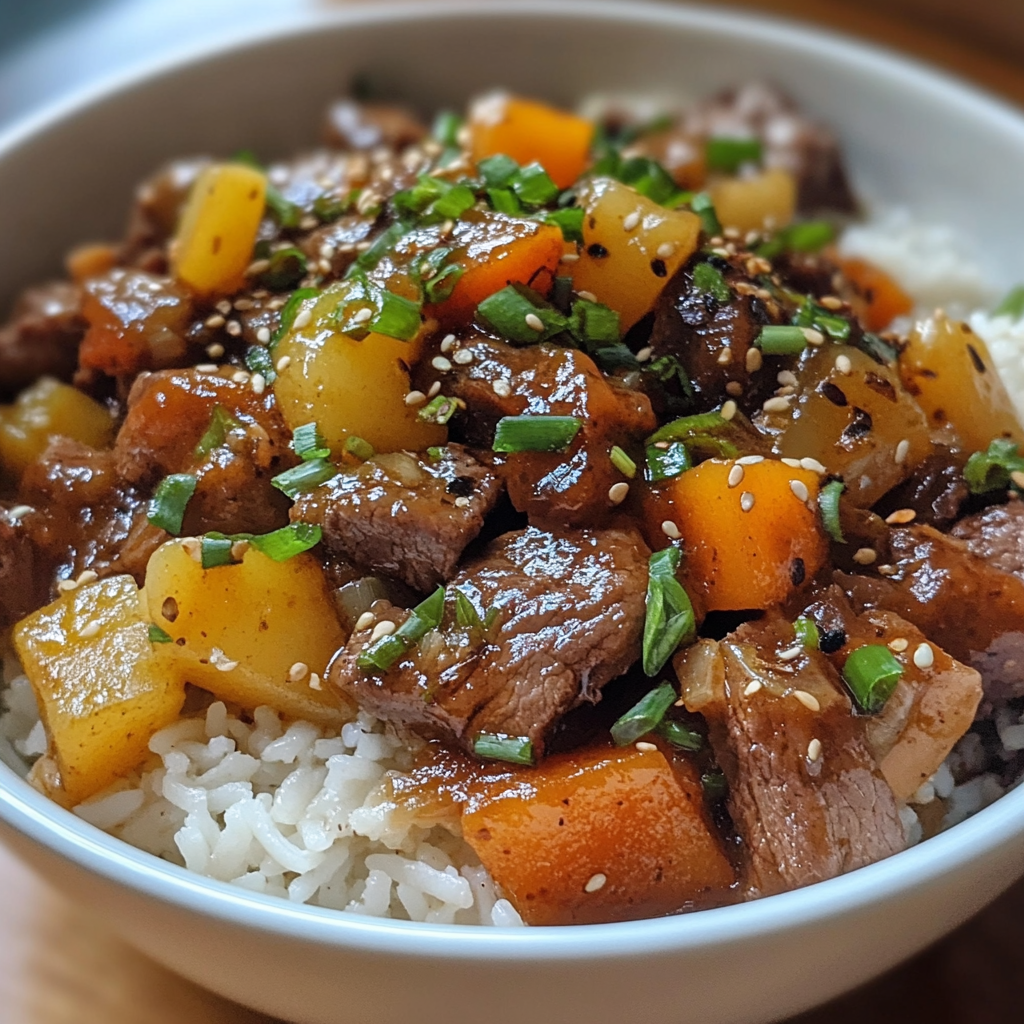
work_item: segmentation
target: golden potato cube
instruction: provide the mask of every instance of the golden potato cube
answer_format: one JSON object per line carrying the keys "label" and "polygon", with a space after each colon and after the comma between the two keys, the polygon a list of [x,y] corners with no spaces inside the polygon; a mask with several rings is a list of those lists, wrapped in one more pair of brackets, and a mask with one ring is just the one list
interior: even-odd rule
{"label": "golden potato cube", "polygon": [[174,652],[184,679],[222,699],[251,709],[265,704],[285,715],[336,725],[349,717],[346,708],[319,686],[332,657],[346,642],[322,569],[313,555],[301,554],[279,563],[251,547],[239,563],[204,569],[181,540],[163,544],[149,560],[144,594],[151,620],[176,641],[167,647]]}
{"label": "golden potato cube", "polygon": [[619,312],[621,328],[625,332],[651,309],[668,281],[696,250],[701,228],[700,218],[690,211],[668,209],[639,194],[629,187],[611,179],[596,179],[578,196],[585,210],[583,229],[584,240],[578,260],[571,266],[575,290],[591,292],[596,300]]}
{"label": "golden potato cube", "polygon": [[35,694],[59,769],[64,795],[70,807],[95,794],[138,765],[145,756],[151,735],[175,720],[184,701],[184,684],[169,668],[166,645],[152,644],[137,585],[131,576],[115,576],[79,587],[16,625],[13,640]]}
{"label": "golden potato cube", "polygon": [[796,210],[797,186],[794,177],[787,171],[777,168],[766,170],[754,176],[722,179],[711,186],[709,190],[717,215],[723,227],[737,229],[743,232],[784,227],[792,221]]}
{"label": "golden potato cube", "polygon": [[75,388],[49,377],[44,377],[20,394],[13,405],[0,408],[0,463],[7,472],[19,477],[29,465],[38,460],[54,436],[68,437],[94,448],[110,447],[114,438],[114,423],[108,410],[102,405]]}
{"label": "golden potato cube", "polygon": [[243,285],[245,270],[251,261],[257,233],[265,208],[266,179],[261,172],[241,164],[218,164],[206,169],[195,182],[184,210],[171,250],[173,275],[196,294],[209,296],[234,293]]}

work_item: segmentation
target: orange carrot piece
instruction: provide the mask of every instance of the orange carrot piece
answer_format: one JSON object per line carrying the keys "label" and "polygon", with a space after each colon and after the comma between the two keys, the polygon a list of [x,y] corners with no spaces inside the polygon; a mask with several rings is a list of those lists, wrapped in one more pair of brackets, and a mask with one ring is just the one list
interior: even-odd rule
{"label": "orange carrot piece", "polygon": [[892,277],[876,266],[859,258],[852,257],[839,259],[839,265],[843,273],[853,285],[863,300],[863,307],[859,315],[868,331],[880,331],[887,327],[896,317],[910,313],[913,308],[913,301]]}

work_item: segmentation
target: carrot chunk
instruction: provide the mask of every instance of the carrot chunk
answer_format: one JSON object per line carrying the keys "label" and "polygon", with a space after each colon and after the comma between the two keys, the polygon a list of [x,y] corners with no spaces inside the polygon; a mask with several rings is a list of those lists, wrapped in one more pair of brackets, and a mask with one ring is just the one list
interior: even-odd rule
{"label": "carrot chunk", "polygon": [[859,312],[861,320],[869,331],[880,331],[887,327],[896,317],[910,313],[914,303],[893,278],[876,266],[862,259],[852,257],[840,259],[839,265],[843,273],[855,287],[861,297],[863,305]]}

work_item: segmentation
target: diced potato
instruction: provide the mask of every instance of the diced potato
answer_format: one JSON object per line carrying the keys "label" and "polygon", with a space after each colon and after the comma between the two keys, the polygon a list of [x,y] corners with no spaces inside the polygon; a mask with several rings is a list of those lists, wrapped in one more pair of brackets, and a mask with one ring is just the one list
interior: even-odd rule
{"label": "diced potato", "polygon": [[664,483],[645,503],[646,530],[651,542],[664,547],[663,521],[673,521],[681,534],[685,553],[685,587],[697,604],[707,610],[763,609],[784,601],[794,589],[813,577],[827,559],[828,547],[816,506],[819,480],[817,474],[773,460],[738,467],[743,472],[739,484],[729,485],[738,464],[731,460],[711,459]]}
{"label": "diced potato", "polygon": [[108,448],[114,440],[114,422],[106,408],[75,388],[48,377],[44,377],[20,394],[13,405],[0,408],[0,463],[5,471],[19,477],[28,466],[38,460],[54,436],[68,437],[94,448]]}
{"label": "diced potato", "polygon": [[208,168],[200,175],[192,189],[172,245],[172,268],[175,277],[199,295],[208,296],[230,294],[242,286],[245,269],[251,261],[257,232],[265,207],[266,179],[259,171],[241,164],[218,164]]}
{"label": "diced potato", "polygon": [[475,162],[496,154],[508,155],[522,165],[539,162],[559,187],[564,189],[573,184],[586,168],[595,127],[590,121],[543,104],[502,94],[493,94],[482,98],[470,110],[469,123],[472,155]]}
{"label": "diced potato", "polygon": [[578,260],[570,266],[576,291],[590,291],[597,299],[618,312],[623,331],[627,330],[651,309],[668,281],[696,250],[701,229],[700,219],[691,211],[667,209],[640,195],[629,187],[611,179],[596,179],[580,192],[579,200],[586,212],[583,228],[584,242]]}
{"label": "diced potato", "polygon": [[797,193],[796,181],[790,173],[781,169],[768,169],[752,177],[739,177],[723,179],[711,186],[709,190],[718,218],[724,228],[735,228],[742,232],[784,227],[792,221],[796,209]]}
{"label": "diced potato", "polygon": [[584,923],[653,916],[674,912],[686,905],[708,903],[734,882],[734,874],[704,807],[700,780],[689,762],[671,764],[660,750],[638,750],[633,746],[618,750],[605,748],[549,757],[539,767],[518,772],[512,785],[506,780],[475,786],[462,819],[464,836],[526,922],[533,925]]}
{"label": "diced potato", "polygon": [[[312,673],[322,680],[330,660],[345,640],[321,566],[312,555],[303,554],[279,563],[251,548],[240,563],[204,570],[181,540],[163,544],[149,560],[144,595],[151,620],[174,639],[173,650],[186,681],[209,691],[219,698],[251,708],[265,704],[286,715],[334,725],[348,717],[338,701],[317,686]],[[301,663],[309,672],[294,668]]]}
{"label": "diced potato", "polygon": [[16,625],[14,633],[15,647],[36,694],[59,771],[64,798],[70,807],[98,792],[143,761],[151,735],[175,720],[184,701],[184,683],[169,666],[166,645],[152,644],[137,585],[131,576],[116,576],[81,586]]}
{"label": "diced potato", "polygon": [[[858,507],[868,507],[909,476],[932,451],[927,422],[916,400],[901,386],[896,372],[875,362],[870,356],[851,346],[828,345],[809,352],[799,371],[799,389],[790,411],[766,415],[764,419],[772,432],[778,431],[774,450],[782,457],[816,459],[832,473],[844,477],[846,498]],[[839,354],[849,359],[849,372],[843,372],[835,365]]]}
{"label": "diced potato", "polygon": [[290,362],[274,383],[277,403],[290,429],[315,420],[331,449],[341,451],[348,436],[357,436],[369,442],[377,451],[420,450],[446,443],[447,428],[419,419],[417,409],[404,403],[410,388],[408,367],[418,355],[416,340],[404,341],[374,333],[358,341],[339,331],[336,313],[348,293],[345,281],[326,289],[312,307],[310,324],[287,335],[275,348],[275,358],[289,357]]}
{"label": "diced potato", "polygon": [[968,451],[985,450],[994,438],[1008,438],[1024,444],[1024,434],[1010,398],[984,342],[968,325],[940,314],[916,324],[899,359],[900,373],[905,386],[914,395],[933,426],[952,425]]}

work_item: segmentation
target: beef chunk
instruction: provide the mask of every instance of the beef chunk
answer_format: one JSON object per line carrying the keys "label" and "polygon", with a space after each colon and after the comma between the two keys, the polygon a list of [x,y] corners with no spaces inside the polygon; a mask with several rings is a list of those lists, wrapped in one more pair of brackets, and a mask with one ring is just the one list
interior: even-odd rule
{"label": "beef chunk", "polygon": [[795,660],[781,661],[777,654],[792,645],[792,627],[779,615],[745,625],[723,642],[704,640],[678,655],[675,662],[687,707],[706,716],[712,746],[729,784],[729,811],[743,843],[744,882],[748,897],[768,895],[801,887],[872,863],[902,850],[906,842],[893,795],[865,743],[863,721],[855,717],[835,671],[821,652],[804,652]]}
{"label": "beef chunk", "polygon": [[67,381],[71,380],[78,362],[78,349],[87,325],[81,315],[79,290],[74,286],[61,281],[25,290],[15,306],[10,321],[0,329],[0,398],[7,400],[45,374]]}
{"label": "beef chunk", "polygon": [[20,516],[12,515],[11,510],[3,506],[0,510],[0,629],[6,629],[25,616],[40,608],[48,600],[50,581],[50,567],[47,560],[38,549]]}
{"label": "beef chunk", "polygon": [[[640,655],[649,551],[635,531],[619,529],[552,534],[531,528],[501,537],[457,575],[449,587],[445,623],[440,632],[430,634],[383,675],[358,668],[356,659],[370,638],[370,629],[355,633],[330,670],[330,682],[369,711],[387,720],[403,723],[473,750],[475,738],[482,732],[528,737],[540,757],[553,725],[574,706],[600,700],[602,686],[625,671]],[[453,608],[457,588],[480,612],[498,606],[497,619],[489,630],[458,629]],[[397,616],[390,606],[383,602],[375,608],[378,621]]]}
{"label": "beef chunk", "polygon": [[436,458],[399,453],[376,455],[354,471],[342,473],[313,492],[300,496],[292,510],[292,520],[322,525],[327,548],[370,572],[396,577],[422,593],[449,579],[464,549],[479,534],[486,516],[501,495],[502,485],[495,471],[460,445],[451,444]]}
{"label": "beef chunk", "polygon": [[410,110],[396,105],[366,104],[347,99],[336,102],[330,106],[324,128],[324,143],[332,148],[369,151],[382,146],[396,150],[421,141],[427,134],[425,126]]}
{"label": "beef chunk", "polygon": [[963,520],[954,527],[950,534],[964,541],[971,552],[1002,572],[1010,573],[1024,580],[1024,502],[1012,501],[1005,505],[993,506]]}
{"label": "beef chunk", "polygon": [[875,507],[878,514],[884,517],[899,509],[910,508],[916,513],[916,522],[942,529],[951,525],[959,517],[961,508],[970,495],[962,474],[967,456],[945,446],[936,445],[933,452],[924,461],[917,465],[908,479],[885,495]]}
{"label": "beef chunk", "polygon": [[851,575],[837,572],[836,578],[858,610],[877,608],[893,611],[919,628],[926,636],[939,638],[943,648],[957,660],[981,672],[987,701],[993,703],[1024,694],[1024,581],[1003,572],[971,552],[966,542],[924,526],[891,530],[888,564],[881,564],[882,574]]}

